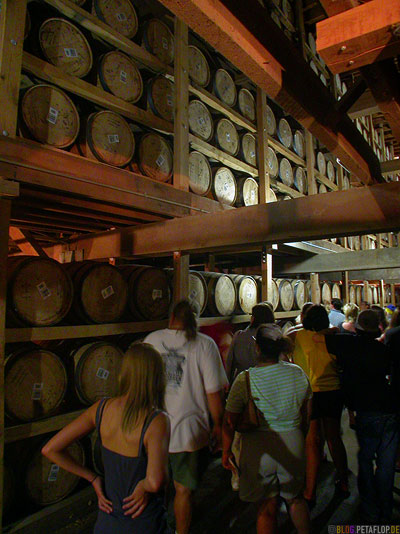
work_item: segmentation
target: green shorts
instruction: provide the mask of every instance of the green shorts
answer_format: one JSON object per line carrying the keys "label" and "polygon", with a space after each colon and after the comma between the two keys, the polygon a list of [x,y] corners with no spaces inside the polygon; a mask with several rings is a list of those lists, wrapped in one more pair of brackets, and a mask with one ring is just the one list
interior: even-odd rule
{"label": "green shorts", "polygon": [[209,450],[207,446],[194,452],[189,452],[169,453],[169,460],[170,466],[172,473],[172,477],[174,481],[191,490],[197,489],[202,477],[208,466],[209,460]]}

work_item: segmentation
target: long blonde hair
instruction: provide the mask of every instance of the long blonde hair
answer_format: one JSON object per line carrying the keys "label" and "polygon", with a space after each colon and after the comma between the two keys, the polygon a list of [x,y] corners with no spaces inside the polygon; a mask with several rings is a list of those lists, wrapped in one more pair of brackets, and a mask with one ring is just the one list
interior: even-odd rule
{"label": "long blonde hair", "polygon": [[163,360],[159,352],[151,345],[147,343],[137,343],[127,351],[123,360],[121,370],[119,376],[119,395],[128,397],[123,411],[122,426],[122,432],[128,434],[136,427],[141,419],[145,417],[155,409],[165,410],[165,372]]}

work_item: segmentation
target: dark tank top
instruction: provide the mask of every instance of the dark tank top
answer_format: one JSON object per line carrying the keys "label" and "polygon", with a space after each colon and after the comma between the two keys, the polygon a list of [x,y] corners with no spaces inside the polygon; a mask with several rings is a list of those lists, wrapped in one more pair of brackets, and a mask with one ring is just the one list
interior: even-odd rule
{"label": "dark tank top", "polygon": [[129,516],[125,516],[122,508],[123,499],[131,495],[138,483],[146,477],[147,457],[143,442],[145,433],[153,420],[161,411],[155,411],[147,417],[142,429],[137,457],[130,457],[119,454],[104,447],[101,442],[100,427],[105,404],[108,399],[102,399],[98,407],[96,415],[96,426],[100,442],[104,469],[104,483],[105,495],[112,503],[113,511],[110,515],[100,510],[94,530],[94,534],[169,534],[170,531],[167,526],[163,494],[150,494],[149,502],[140,516],[134,519]]}

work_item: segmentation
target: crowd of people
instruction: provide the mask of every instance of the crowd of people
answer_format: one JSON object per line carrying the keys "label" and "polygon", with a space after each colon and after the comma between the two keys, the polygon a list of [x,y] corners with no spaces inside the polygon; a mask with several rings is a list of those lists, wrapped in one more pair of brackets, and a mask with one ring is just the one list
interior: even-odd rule
{"label": "crowd of people", "polygon": [[[292,521],[299,534],[310,534],[310,510],[316,502],[318,473],[326,442],[336,470],[335,491],[344,498],[349,496],[347,457],[341,434],[341,419],[344,406],[349,410],[350,423],[355,429],[358,441],[358,487],[360,498],[360,521],[372,524],[387,524],[391,522],[393,501],[392,489],[399,445],[400,367],[400,311],[394,311],[388,327],[384,311],[378,307],[360,310],[353,304],[342,305],[340,300],[333,298],[329,315],[324,306],[305,303],[298,324],[284,335],[268,302],[253,307],[250,326],[235,333],[228,352],[225,369],[215,341],[208,336],[198,332],[195,314],[187,300],[174,305],[167,328],[149,334],[142,343],[136,343],[126,352],[119,378],[119,391],[117,397],[100,400],[52,438],[41,450],[52,462],[90,482],[98,497],[99,512],[94,532],[98,534],[166,534],[171,532],[166,519],[165,491],[170,476],[175,490],[174,504],[176,534],[188,534],[190,530],[193,495],[207,466],[210,449],[214,452],[222,449],[222,466],[232,472],[232,484],[243,501],[257,503],[257,534],[277,533],[277,518],[280,499],[285,501]],[[97,429],[104,466],[104,477],[79,464],[65,451],[69,444]]]}

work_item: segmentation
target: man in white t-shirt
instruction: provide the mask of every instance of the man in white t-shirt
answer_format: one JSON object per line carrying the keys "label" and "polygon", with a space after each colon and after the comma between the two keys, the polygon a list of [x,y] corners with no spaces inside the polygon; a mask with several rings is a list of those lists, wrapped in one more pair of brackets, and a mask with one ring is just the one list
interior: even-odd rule
{"label": "man in white t-shirt", "polygon": [[[197,487],[201,476],[206,467],[206,459],[210,437],[214,447],[219,447],[221,443],[221,429],[223,412],[222,393],[228,382],[217,346],[211,338],[198,332],[195,315],[188,301],[181,301],[175,306],[170,319],[168,328],[149,334],[144,341],[153,345],[162,354],[166,368],[166,408],[171,420],[170,460],[176,493],[174,503],[177,534],[188,534],[191,520],[191,501],[192,493]],[[211,431],[209,414],[210,414],[214,425]]]}

